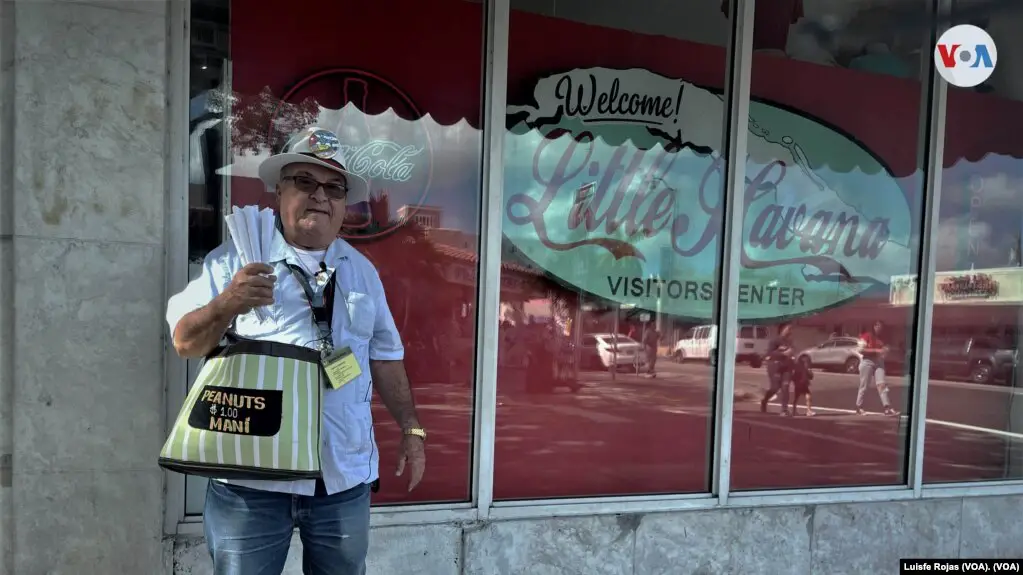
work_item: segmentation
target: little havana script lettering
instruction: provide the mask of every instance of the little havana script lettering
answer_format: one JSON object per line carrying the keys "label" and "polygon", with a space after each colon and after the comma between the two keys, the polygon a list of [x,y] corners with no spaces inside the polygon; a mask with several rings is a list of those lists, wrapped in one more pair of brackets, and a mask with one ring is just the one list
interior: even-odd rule
{"label": "little havana script lettering", "polygon": [[[676,191],[662,183],[678,155],[662,150],[654,152],[624,147],[617,148],[605,165],[592,159],[594,148],[593,135],[586,132],[568,145],[548,179],[541,173],[540,162],[552,140],[544,140],[537,146],[533,161],[533,175],[545,189],[539,199],[523,193],[511,196],[506,204],[507,216],[513,224],[531,227],[542,244],[552,251],[567,251],[586,245],[602,246],[617,258],[631,256],[645,261],[645,255],[630,243],[613,237],[621,227],[630,238],[640,232],[648,236],[666,234],[674,251],[684,257],[696,256],[708,247],[720,233],[722,218],[719,190],[710,184],[714,175],[723,176],[723,161],[719,156],[709,162],[688,211],[699,210],[706,216],[706,223],[695,241],[685,244],[682,239],[694,224],[689,214],[675,209]],[[821,271],[806,280],[869,283],[876,281],[868,277],[852,277],[840,261],[852,258],[876,260],[890,237],[889,220],[882,217],[863,222],[857,214],[820,210],[811,213],[805,204],[790,206],[770,203],[757,214],[749,213],[751,206],[776,190],[785,178],[787,167],[783,161],[774,161],[760,169],[748,182],[742,199],[745,218],[754,218],[750,231],[742,243],[741,264],[748,269],[790,265],[810,265]],[[547,211],[561,194],[583,203],[560,222],[549,222],[569,230],[584,229],[587,237],[573,241],[559,242],[551,239],[548,229]],[[750,254],[750,248],[783,250],[794,244],[803,255],[773,259],[759,259]],[[574,188],[583,177],[596,179],[595,190],[578,198]],[[647,153],[657,153],[652,162],[644,161]],[[643,164],[650,166],[641,174]]]}
{"label": "little havana script lettering", "polygon": [[369,179],[380,179],[396,182],[407,182],[412,178],[415,165],[412,160],[424,151],[424,146],[404,145],[386,140],[374,140],[362,145],[343,145],[339,147],[347,163],[346,168],[356,174]]}

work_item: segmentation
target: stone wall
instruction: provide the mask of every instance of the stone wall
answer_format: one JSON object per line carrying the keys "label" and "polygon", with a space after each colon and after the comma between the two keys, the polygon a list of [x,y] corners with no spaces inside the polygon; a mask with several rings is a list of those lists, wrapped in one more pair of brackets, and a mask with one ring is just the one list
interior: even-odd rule
{"label": "stone wall", "polygon": [[162,572],[163,474],[154,463],[163,437],[163,271],[166,135],[167,1],[85,2],[38,0],[2,1],[0,143],[0,239],[0,327],[0,380],[0,456],[13,450],[11,492],[0,492],[0,572],[19,574],[152,574]]}
{"label": "stone wall", "polygon": [[[374,529],[371,540],[369,575],[518,575],[529,573],[548,575],[703,575],[744,573],[773,575],[876,574],[898,572],[898,559],[912,557],[1023,557],[1023,496],[722,510],[498,522],[457,526],[441,525]],[[175,543],[174,575],[211,575],[210,561],[201,539],[181,539]],[[296,535],[285,574],[301,574],[301,546]]]}

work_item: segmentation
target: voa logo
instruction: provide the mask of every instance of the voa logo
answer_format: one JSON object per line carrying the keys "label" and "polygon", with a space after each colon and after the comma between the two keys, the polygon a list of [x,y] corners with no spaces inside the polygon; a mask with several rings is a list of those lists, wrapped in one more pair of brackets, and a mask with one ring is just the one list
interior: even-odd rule
{"label": "voa logo", "polygon": [[956,87],[974,87],[986,81],[993,73],[997,60],[997,51],[993,40],[989,34],[979,27],[968,25],[959,25],[951,28],[941,35],[936,45],[934,55],[936,68],[943,79]]}

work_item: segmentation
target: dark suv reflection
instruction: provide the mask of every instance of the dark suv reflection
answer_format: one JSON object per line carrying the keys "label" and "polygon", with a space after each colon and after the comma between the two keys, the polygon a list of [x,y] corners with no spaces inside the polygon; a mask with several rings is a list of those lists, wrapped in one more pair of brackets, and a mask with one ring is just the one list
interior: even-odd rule
{"label": "dark suv reflection", "polygon": [[930,371],[933,377],[937,378],[945,376],[957,378],[965,378],[974,383],[987,384],[1000,380],[1010,383],[1016,362],[1016,350],[992,338],[984,337],[953,337],[933,340],[930,361]]}

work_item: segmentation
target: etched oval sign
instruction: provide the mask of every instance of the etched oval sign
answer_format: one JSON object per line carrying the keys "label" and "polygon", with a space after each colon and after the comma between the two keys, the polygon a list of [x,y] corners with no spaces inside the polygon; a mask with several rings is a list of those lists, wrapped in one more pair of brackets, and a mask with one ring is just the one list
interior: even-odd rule
{"label": "etched oval sign", "polygon": [[[568,72],[541,79],[534,88],[534,105],[508,107],[511,128],[505,141],[505,234],[528,259],[559,279],[600,298],[683,317],[711,319],[718,275],[725,163],[720,156],[724,104],[719,93],[645,71],[595,68]],[[796,316],[837,305],[910,270],[911,217],[905,193],[886,167],[854,140],[814,120],[765,103],[751,103],[746,187],[736,199],[744,213],[740,256],[739,319],[765,319]]]}

